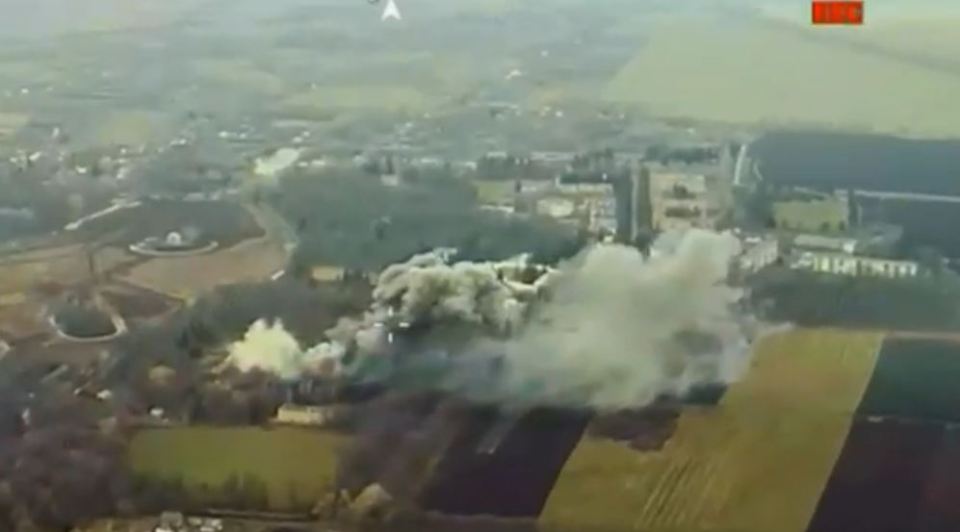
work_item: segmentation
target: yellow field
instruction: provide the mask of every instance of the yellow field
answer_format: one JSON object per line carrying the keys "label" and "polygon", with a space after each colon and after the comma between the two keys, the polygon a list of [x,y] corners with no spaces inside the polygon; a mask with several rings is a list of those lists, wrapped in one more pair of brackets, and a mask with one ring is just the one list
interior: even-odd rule
{"label": "yellow field", "polygon": [[899,133],[915,136],[942,137],[960,134],[960,107],[954,106],[954,95],[960,92],[960,74],[931,68],[880,53],[858,50],[829,39],[807,28],[785,28],[745,24],[731,28],[721,24],[686,20],[681,23],[660,25],[649,41],[609,84],[605,96],[613,102],[639,105],[662,116],[695,118],[723,122],[777,125],[784,124],[831,127]]}
{"label": "yellow field", "polygon": [[549,106],[569,108],[571,101],[593,101],[602,97],[604,85],[602,82],[594,82],[586,80],[574,80],[566,82],[556,82],[552,81],[547,85],[533,89],[527,99],[529,105],[540,107]]}
{"label": "yellow field", "polygon": [[272,73],[261,70],[247,60],[224,60],[204,59],[194,61],[194,69],[199,75],[211,80],[236,86],[270,95],[278,95],[284,92],[286,85],[283,79]]}
{"label": "yellow field", "polygon": [[185,0],[174,0],[167,2],[131,2],[123,0],[106,0],[95,2],[57,3],[57,16],[44,18],[51,26],[65,33],[96,32],[113,32],[139,30],[161,27],[172,23],[190,10],[195,8],[196,3]]}
{"label": "yellow field", "polygon": [[21,304],[0,307],[0,331],[9,335],[6,340],[28,337],[37,334],[50,330],[49,325],[45,319],[42,306],[35,302],[28,301]]}
{"label": "yellow field", "polygon": [[960,46],[960,34],[957,30],[960,25],[960,20],[955,17],[932,17],[912,19],[899,18],[894,22],[881,23],[873,22],[864,26],[865,31],[855,34],[858,40],[895,52],[910,52],[926,57],[952,61],[956,59],[956,52]]}
{"label": "yellow field", "polygon": [[[6,257],[0,261],[0,294],[14,293],[28,290],[41,283],[50,282],[66,285],[72,284],[89,279],[89,267],[86,254],[82,245],[70,245],[34,251]],[[95,257],[95,263],[98,273],[132,262],[134,258],[119,248],[105,248],[98,251]]]}
{"label": "yellow field", "polygon": [[[43,303],[29,296],[31,290],[45,283],[54,283],[67,286],[88,281],[90,277],[87,257],[81,245],[70,245],[43,249],[6,257],[0,261],[0,328],[16,337],[28,336],[47,330],[48,326],[42,312]],[[95,263],[99,273],[130,263],[134,258],[122,250],[114,248],[105,248],[97,252]]]}
{"label": "yellow field", "polygon": [[135,519],[106,519],[100,520],[75,528],[75,532],[141,532],[145,530],[151,530],[157,525],[157,520],[155,516],[150,517]]}
{"label": "yellow field", "polygon": [[10,306],[17,305],[24,303],[27,299],[26,293],[21,292],[12,292],[10,293],[0,293],[0,307]]}
{"label": "yellow field", "polygon": [[321,87],[310,91],[297,94],[286,99],[281,103],[282,107],[292,110],[301,109],[377,109],[419,111],[425,109],[429,106],[429,100],[425,94],[415,87],[402,85],[354,85],[350,86],[342,85],[328,87]]}
{"label": "yellow field", "polygon": [[280,242],[267,237],[263,237],[243,242],[230,248],[195,256],[163,258],[152,259],[131,269],[123,278],[130,283],[166,294],[182,300],[187,300],[222,284],[261,281],[266,279],[286,265],[287,253]]}
{"label": "yellow field", "polygon": [[513,191],[515,185],[513,181],[493,181],[475,180],[471,182],[476,191],[478,203],[495,203],[513,198]]}
{"label": "yellow field", "polygon": [[0,115],[0,137],[10,135],[17,132],[22,127],[28,123],[29,119],[29,115],[22,113],[1,112]]}
{"label": "yellow field", "polygon": [[718,407],[684,411],[675,433],[660,452],[638,452],[613,442],[585,437],[569,459],[540,519],[546,530],[641,530],[645,532],[690,532],[702,530],[736,532],[799,532],[804,531],[843,444],[854,411],[874,368],[881,335],[823,330],[798,330],[767,338],[758,346],[751,370],[744,380],[730,388]]}
{"label": "yellow field", "polygon": [[148,111],[138,110],[121,110],[111,112],[98,119],[96,125],[96,138],[98,142],[105,144],[122,144],[131,145],[147,143],[153,139],[162,136],[166,125],[162,118]]}
{"label": "yellow field", "polygon": [[5,61],[0,64],[0,75],[6,78],[20,80],[23,84],[35,83],[39,84],[46,83],[54,83],[62,79],[62,74],[57,72],[54,66],[35,61],[16,60],[18,61]]}

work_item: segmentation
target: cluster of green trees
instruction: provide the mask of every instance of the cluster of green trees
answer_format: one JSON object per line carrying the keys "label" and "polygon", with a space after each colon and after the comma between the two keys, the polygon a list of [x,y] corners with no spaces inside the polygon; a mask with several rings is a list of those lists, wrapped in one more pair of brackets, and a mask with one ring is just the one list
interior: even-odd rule
{"label": "cluster of green trees", "polygon": [[960,194],[960,185],[956,178],[955,169],[960,162],[960,143],[953,141],[901,138],[882,135],[813,131],[777,131],[766,134],[750,145],[750,155],[762,165],[764,178],[786,186],[800,186],[829,189],[842,188],[952,195]]}
{"label": "cluster of green trees", "polygon": [[570,167],[575,171],[595,171],[607,169],[611,169],[615,164],[615,156],[614,151],[609,147],[604,149],[591,151],[575,155]]}
{"label": "cluster of green trees", "polygon": [[7,165],[0,165],[0,208],[27,209],[32,213],[32,218],[20,224],[10,218],[0,219],[0,239],[21,237],[59,229],[69,222],[86,214],[100,209],[108,205],[114,193],[109,185],[92,180],[80,183],[60,183],[46,181],[53,172],[38,168],[28,168],[23,170]]}
{"label": "cluster of green trees", "polygon": [[523,179],[527,180],[548,179],[552,176],[552,172],[547,168],[534,162],[529,158],[513,154],[507,154],[503,156],[485,156],[477,159],[477,173],[481,178],[491,180],[514,180]]}
{"label": "cluster of green trees", "polygon": [[[197,511],[213,509],[224,509],[236,511],[271,511],[268,485],[261,479],[253,475],[232,473],[228,478],[218,485],[203,483],[187,485],[183,478],[178,476],[165,478],[142,475],[133,477],[133,491],[138,494],[139,506],[150,511],[157,512],[175,508],[191,511]],[[296,498],[287,502],[292,505],[298,502]],[[296,497],[296,490],[291,488],[291,496]]]}
{"label": "cluster of green trees", "polygon": [[353,283],[309,287],[296,280],[285,278],[275,282],[229,285],[220,287],[197,300],[186,312],[183,334],[189,338],[184,342],[210,346],[238,339],[257,318],[278,319],[302,342],[310,344],[320,341],[324,330],[334,325],[340,316],[362,312],[369,304],[369,287]]}
{"label": "cluster of green trees", "polygon": [[[130,514],[137,511],[137,493],[133,488],[126,466],[126,445],[122,437],[105,433],[97,425],[97,413],[68,390],[49,389],[30,397],[21,375],[0,376],[0,531],[27,531],[72,530],[75,525],[100,517]],[[27,404],[30,408],[30,421],[26,424],[20,416]]]}
{"label": "cluster of green trees", "polygon": [[105,336],[113,334],[116,330],[111,318],[108,314],[92,305],[68,302],[61,305],[54,314],[54,318],[59,328],[68,335],[81,338],[89,338]]}
{"label": "cluster of green trees", "polygon": [[475,190],[466,183],[448,177],[425,177],[398,187],[390,187],[362,173],[340,170],[318,175],[291,176],[283,181],[280,192],[271,198],[279,209],[299,230],[300,244],[293,259],[294,265],[331,264],[359,270],[376,271],[387,265],[407,258],[412,254],[439,247],[457,247],[466,259],[502,259],[530,251],[538,260],[552,262],[576,253],[583,244],[583,235],[547,220],[511,218],[478,210]]}
{"label": "cluster of green trees", "polygon": [[197,144],[170,147],[157,155],[142,168],[135,177],[138,190],[144,194],[163,194],[182,195],[191,193],[212,191],[233,184],[237,173],[246,162],[221,142],[207,140]]}
{"label": "cluster of green trees", "polygon": [[660,144],[654,144],[646,148],[644,158],[649,161],[656,161],[662,164],[666,164],[677,162],[688,164],[699,163],[707,163],[717,160],[721,154],[720,149],[711,147],[672,148],[668,146]]}
{"label": "cluster of green trees", "polygon": [[871,277],[848,277],[778,269],[759,277],[752,288],[752,297],[769,319],[807,326],[834,326],[889,329],[960,331],[960,279],[948,273],[911,278],[891,279]]}

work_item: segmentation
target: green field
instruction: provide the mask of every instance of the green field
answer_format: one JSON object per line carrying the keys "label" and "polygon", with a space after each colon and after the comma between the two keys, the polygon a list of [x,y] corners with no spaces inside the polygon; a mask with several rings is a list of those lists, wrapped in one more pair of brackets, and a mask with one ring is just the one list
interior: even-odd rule
{"label": "green field", "polygon": [[129,458],[134,471],[151,478],[166,479],[181,478],[187,487],[198,490],[204,486],[219,487],[232,476],[253,476],[267,485],[271,509],[278,510],[290,509],[319,499],[332,482],[337,449],[344,440],[342,436],[316,430],[289,428],[262,429],[258,428],[183,427],[166,429],[150,429],[138,432],[131,445]]}

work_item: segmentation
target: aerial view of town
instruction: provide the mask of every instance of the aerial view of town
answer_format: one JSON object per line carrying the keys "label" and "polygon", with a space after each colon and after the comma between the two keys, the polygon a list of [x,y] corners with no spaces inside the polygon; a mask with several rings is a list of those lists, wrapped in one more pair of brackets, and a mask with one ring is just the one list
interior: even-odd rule
{"label": "aerial view of town", "polygon": [[166,0],[0,0],[0,171],[0,532],[955,532],[960,530],[960,172],[960,4],[939,0],[857,2],[865,22],[852,26],[811,25],[811,3],[791,0]]}

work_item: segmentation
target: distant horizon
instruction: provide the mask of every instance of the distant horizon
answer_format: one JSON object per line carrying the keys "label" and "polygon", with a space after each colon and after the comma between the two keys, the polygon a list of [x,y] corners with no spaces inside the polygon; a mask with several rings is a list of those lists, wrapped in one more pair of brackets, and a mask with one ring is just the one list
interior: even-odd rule
{"label": "distant horizon", "polygon": [[[302,6],[339,8],[353,6],[370,8],[377,13],[383,9],[380,5],[372,6],[365,0],[325,0],[310,2],[306,0],[281,0],[270,2],[243,0],[228,3],[221,0],[183,0],[126,2],[121,0],[0,0],[0,7],[6,14],[0,21],[0,38],[26,39],[67,35],[79,32],[129,30],[161,24],[211,8],[223,13],[226,23],[249,23],[281,14],[287,10]],[[628,4],[639,9],[654,7],[682,13],[709,12],[732,8],[752,8],[768,16],[805,24],[809,17],[809,0],[688,0],[677,4],[660,0],[637,0]],[[901,0],[865,0],[865,28],[875,24],[885,25],[912,21],[960,17],[960,3],[946,0],[917,0],[906,3]],[[434,12],[444,3],[440,0],[405,0],[400,5],[401,11],[416,17],[418,13]],[[471,9],[488,5],[511,6],[530,5],[531,0],[457,0],[457,8]],[[622,0],[590,0],[589,5],[598,9],[630,9]],[[577,0],[566,0],[565,5],[575,4]]]}

